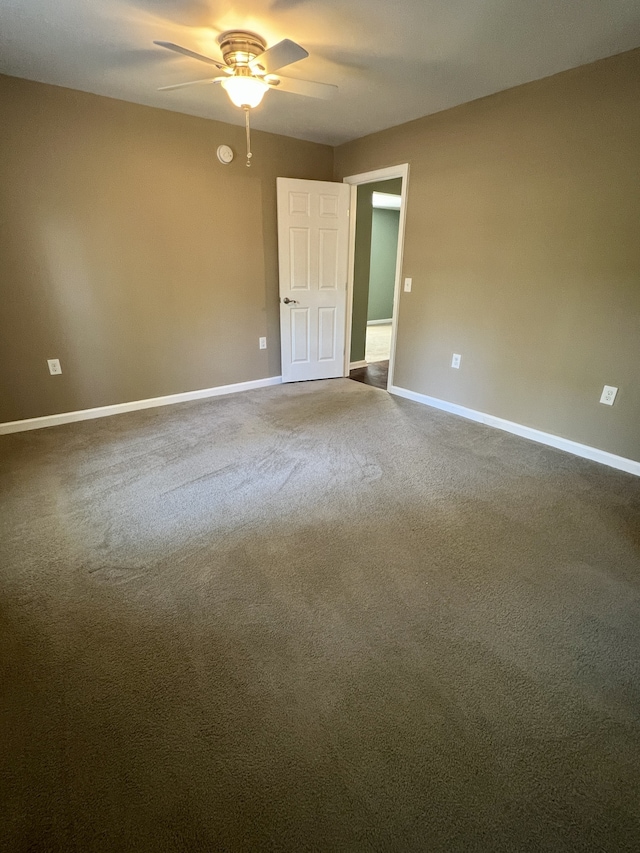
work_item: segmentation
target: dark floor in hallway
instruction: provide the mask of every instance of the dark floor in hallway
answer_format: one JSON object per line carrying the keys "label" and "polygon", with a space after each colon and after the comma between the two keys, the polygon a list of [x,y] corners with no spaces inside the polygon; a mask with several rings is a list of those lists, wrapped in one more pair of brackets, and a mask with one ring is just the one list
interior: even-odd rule
{"label": "dark floor in hallway", "polygon": [[361,368],[357,368],[350,371],[349,378],[359,382],[386,390],[387,389],[389,360],[379,362],[371,363]]}

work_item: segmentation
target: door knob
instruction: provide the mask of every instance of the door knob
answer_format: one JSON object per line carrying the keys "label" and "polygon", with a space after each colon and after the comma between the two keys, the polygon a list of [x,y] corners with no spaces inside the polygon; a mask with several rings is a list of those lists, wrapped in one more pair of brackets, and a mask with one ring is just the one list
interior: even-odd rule
{"label": "door knob", "polygon": [[290,299],[287,297],[286,296],[283,300],[284,304],[297,303],[297,300],[291,299]]}

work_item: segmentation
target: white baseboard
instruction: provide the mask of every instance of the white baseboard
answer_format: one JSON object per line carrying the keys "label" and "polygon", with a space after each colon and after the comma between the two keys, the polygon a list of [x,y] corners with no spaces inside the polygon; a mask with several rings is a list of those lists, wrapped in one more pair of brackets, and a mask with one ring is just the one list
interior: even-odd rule
{"label": "white baseboard", "polygon": [[367,321],[367,326],[378,325],[388,325],[392,323],[392,317],[387,319],[373,320]]}
{"label": "white baseboard", "polygon": [[0,435],[48,427],[73,422],[109,416],[127,412],[207,398],[224,395],[281,384],[282,380],[281,376],[267,378],[186,392],[82,410],[56,414],[11,422],[0,423]]}
{"label": "white baseboard", "polygon": [[398,396],[479,422],[490,426],[573,454],[635,475],[640,477],[640,462],[623,457],[583,444],[494,416],[459,405],[421,394],[396,386],[389,386],[388,391]]}
{"label": "white baseboard", "polygon": [[366,367],[368,363],[366,360],[360,360],[362,361],[351,362],[348,369],[352,370],[360,368]]}

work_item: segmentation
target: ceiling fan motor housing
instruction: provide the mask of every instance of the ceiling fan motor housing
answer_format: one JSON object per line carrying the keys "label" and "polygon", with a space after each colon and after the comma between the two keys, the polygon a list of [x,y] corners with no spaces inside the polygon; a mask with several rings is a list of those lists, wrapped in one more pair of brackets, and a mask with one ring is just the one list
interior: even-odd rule
{"label": "ceiling fan motor housing", "polygon": [[257,34],[247,31],[227,31],[220,36],[218,40],[224,61],[229,67],[238,68],[247,67],[251,60],[263,53],[266,49],[266,41]]}

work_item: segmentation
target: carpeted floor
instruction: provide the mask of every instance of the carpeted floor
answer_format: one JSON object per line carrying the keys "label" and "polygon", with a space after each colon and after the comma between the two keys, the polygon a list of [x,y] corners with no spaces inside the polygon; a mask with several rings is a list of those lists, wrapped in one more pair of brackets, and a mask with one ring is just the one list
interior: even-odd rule
{"label": "carpeted floor", "polygon": [[0,438],[2,522],[0,550],[2,723],[0,850],[21,851],[230,851],[631,851],[640,849],[640,480],[345,379],[279,387]]}

